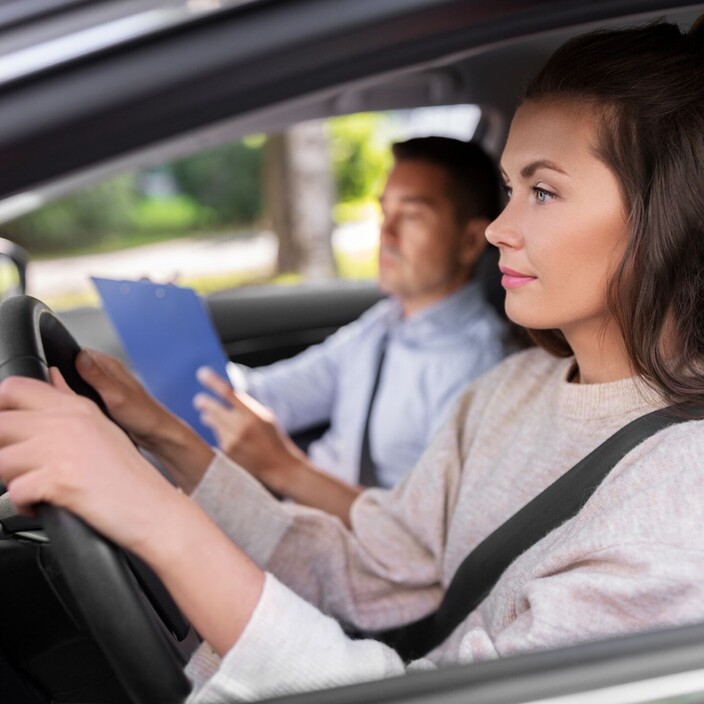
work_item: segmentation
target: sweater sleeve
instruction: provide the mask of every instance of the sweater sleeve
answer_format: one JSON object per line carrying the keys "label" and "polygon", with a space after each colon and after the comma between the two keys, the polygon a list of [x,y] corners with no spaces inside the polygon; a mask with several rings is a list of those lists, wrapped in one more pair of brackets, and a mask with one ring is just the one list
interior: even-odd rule
{"label": "sweater sleeve", "polygon": [[[204,643],[189,663],[187,673],[196,686],[188,704],[217,704],[331,686],[401,674],[406,667],[394,651],[374,640],[353,640],[346,635],[340,622],[371,630],[408,623],[433,610],[442,596],[441,565],[446,537],[446,508],[454,502],[459,469],[456,433],[450,423],[426,454],[412,477],[390,492],[377,489],[366,491],[354,504],[352,512],[353,531],[348,531],[336,517],[305,507],[276,501],[252,476],[219,453],[192,496],[245,552],[268,572],[262,596],[243,634],[223,661]],[[416,521],[420,502],[426,506],[432,502],[422,526]],[[438,470],[438,461],[446,463],[445,481]]]}
{"label": "sweater sleeve", "polygon": [[[351,511],[352,530],[348,530],[336,517],[314,509],[277,501],[250,475],[219,453],[193,494],[194,498],[232,539],[264,569],[270,572],[302,598],[344,623],[363,629],[381,629],[412,621],[432,611],[438,605],[442,592],[442,562],[446,543],[450,508],[454,505],[461,469],[460,433],[457,424],[463,415],[460,408],[437,436],[412,473],[392,490],[369,489],[356,500]],[[422,512],[424,521],[416,520]]]}
{"label": "sweater sleeve", "polygon": [[[460,663],[470,663],[537,648],[556,647],[586,640],[649,629],[662,622],[663,614],[681,624],[691,618],[691,598],[702,600],[702,589],[682,587],[701,580],[701,552],[693,551],[669,574],[643,574],[641,558],[636,558],[631,575],[625,559],[628,554],[632,560],[644,550],[653,551],[653,545],[634,544],[583,556],[583,560],[546,579],[532,581],[525,591],[526,607],[514,621],[493,636],[487,628],[480,626],[458,629],[459,644],[450,659]],[[221,704],[339,686],[402,674],[408,671],[435,668],[435,658],[417,660],[406,666],[392,649],[374,640],[353,640],[346,635],[335,620],[322,614],[267,574],[264,592],[240,640],[215,668],[210,678],[193,696],[187,704]],[[653,556],[663,564],[668,564],[663,545]],[[639,600],[634,592],[636,576]]]}
{"label": "sweater sleeve", "polygon": [[264,589],[259,602],[239,640],[221,661],[208,681],[191,695],[188,704],[215,704],[256,699],[337,686],[402,674],[405,670],[403,662],[391,648],[372,640],[353,640],[347,636],[335,620],[322,614],[267,573]]}
{"label": "sweater sleeve", "polygon": [[[349,639],[337,621],[351,620],[363,628],[379,628],[413,620],[437,605],[441,584],[447,580],[438,564],[446,548],[447,516],[454,512],[461,455],[470,436],[459,431],[458,418],[466,416],[466,408],[459,402],[454,415],[435,440],[412,476],[393,492],[369,490],[355,504],[352,515],[354,530],[349,533],[330,517],[283,504],[276,509],[283,518],[244,513],[233,537],[260,551],[270,572],[261,598],[240,639],[222,661],[213,658],[189,704],[222,703],[345,684],[399,674],[407,670],[394,652],[376,641]],[[699,535],[704,486],[701,480],[700,455],[704,440],[704,423],[688,423],[660,432],[629,453],[607,477],[578,514],[527,550],[509,567],[486,599],[428,659],[411,664],[409,668],[432,667],[431,662],[472,662],[543,648],[557,648],[595,639],[698,621],[704,619],[704,571],[701,546],[691,537]],[[247,498],[256,495],[256,481],[248,488],[240,481]],[[267,533],[254,542],[251,533]],[[297,545],[301,550],[295,555],[288,549]],[[248,534],[246,520],[255,521]]]}

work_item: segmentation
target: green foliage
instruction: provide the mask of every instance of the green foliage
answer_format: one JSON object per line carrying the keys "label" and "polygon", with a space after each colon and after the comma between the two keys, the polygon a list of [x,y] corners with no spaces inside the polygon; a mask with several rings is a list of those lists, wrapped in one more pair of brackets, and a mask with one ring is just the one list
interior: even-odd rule
{"label": "green foliage", "polygon": [[[245,139],[162,167],[171,172],[180,195],[158,198],[141,196],[136,187],[138,174],[127,174],[85,189],[75,195],[50,204],[3,226],[3,234],[23,246],[34,256],[100,251],[159,240],[192,232],[252,225],[261,217],[263,209],[262,178],[264,135],[253,135]],[[328,120],[333,170],[339,199],[334,218],[339,222],[358,219],[379,196],[392,161],[389,149],[391,139],[386,115],[378,114],[360,114]]]}
{"label": "green foliage", "polygon": [[7,237],[21,245],[33,254],[51,253],[78,248],[104,241],[112,235],[132,228],[134,211],[138,197],[133,185],[133,177],[128,175],[119,177],[98,185],[87,188],[75,195],[50,204],[3,226],[3,230]]}
{"label": "green foliage", "polygon": [[179,233],[196,230],[203,224],[216,219],[211,209],[202,207],[191,198],[187,196],[174,196],[166,198],[156,198],[142,199],[137,203],[133,216],[133,222],[136,229],[141,232],[157,233],[164,232]]}
{"label": "green foliage", "polygon": [[197,230],[231,227],[237,224],[252,224],[262,213],[262,200],[260,178],[263,140],[255,137],[177,162],[170,169],[182,195],[160,198],[145,198],[140,196],[135,187],[136,174],[128,174],[85,189],[75,195],[47,205],[4,226],[3,234],[24,247],[34,256],[83,251],[104,250],[112,246],[147,242],[151,239],[161,239],[170,234],[174,236]]}
{"label": "green foliage", "polygon": [[[328,121],[331,146],[331,155],[340,203],[365,202],[377,199],[380,194],[388,171],[392,163],[390,151],[390,138],[385,136],[383,127],[386,118],[383,114],[367,113],[334,118]],[[344,213],[344,208],[337,212]]]}
{"label": "green foliage", "polygon": [[263,206],[261,182],[263,140],[250,139],[245,141],[232,144],[186,159],[180,160],[173,165],[172,171],[181,192],[208,209],[210,220],[206,224],[212,227],[236,224],[251,224],[261,216]]}

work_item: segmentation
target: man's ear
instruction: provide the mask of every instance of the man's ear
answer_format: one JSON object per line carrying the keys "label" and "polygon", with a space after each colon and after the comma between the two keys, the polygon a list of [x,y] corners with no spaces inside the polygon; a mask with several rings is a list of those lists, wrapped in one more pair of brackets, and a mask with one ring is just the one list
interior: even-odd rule
{"label": "man's ear", "polygon": [[487,242],[485,234],[487,228],[490,223],[489,219],[485,217],[475,217],[467,221],[463,229],[459,255],[461,262],[469,267],[473,267],[487,246]]}

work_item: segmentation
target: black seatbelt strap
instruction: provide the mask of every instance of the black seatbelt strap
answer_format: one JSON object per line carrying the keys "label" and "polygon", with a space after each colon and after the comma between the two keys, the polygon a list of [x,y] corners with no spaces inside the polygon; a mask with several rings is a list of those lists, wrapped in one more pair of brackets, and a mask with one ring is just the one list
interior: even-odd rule
{"label": "black seatbelt strap", "polygon": [[702,416],[704,407],[689,407],[686,414],[674,405],[637,418],[619,430],[532,500],[481,542],[464,560],[456,572],[437,611],[422,619],[410,624],[372,635],[395,649],[404,660],[409,661],[423,656],[447,639],[454,630],[486,597],[507,568],[517,557],[560,525],[577,514],[612,468],[629,452],[653,434],[675,423]]}
{"label": "black seatbelt strap", "polygon": [[366,487],[372,487],[379,485],[376,466],[371,454],[370,441],[370,423],[373,408],[379,386],[382,370],[385,358],[388,335],[384,335],[381,339],[378,352],[376,372],[371,391],[368,405],[360,451],[360,460],[359,483]]}

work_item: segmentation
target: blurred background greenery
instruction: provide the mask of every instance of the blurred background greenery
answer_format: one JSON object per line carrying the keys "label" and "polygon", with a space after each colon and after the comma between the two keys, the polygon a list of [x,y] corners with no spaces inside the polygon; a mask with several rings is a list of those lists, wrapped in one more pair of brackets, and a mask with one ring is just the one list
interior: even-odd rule
{"label": "blurred background greenery", "polygon": [[[27,249],[34,259],[108,251],[187,236],[206,236],[225,231],[245,234],[261,226],[265,206],[261,187],[265,136],[255,136],[147,171],[125,174],[83,190],[75,195],[55,202],[6,224],[3,234]],[[337,224],[358,219],[375,206],[391,160],[389,149],[391,134],[383,125],[393,119],[383,114],[360,114],[328,120],[327,127],[332,171],[336,196],[333,217]]]}
{"label": "blurred background greenery", "polygon": [[204,294],[229,287],[272,282],[314,281],[336,277],[347,279],[373,279],[377,277],[380,215],[379,198],[392,162],[391,143],[417,136],[436,133],[470,140],[482,113],[476,106],[456,105],[390,112],[364,113],[294,124],[282,132],[269,135],[258,134],[202,150],[203,141],[195,138],[189,147],[201,151],[191,156],[126,173],[88,186],[2,225],[2,235],[25,248],[30,256],[26,290],[57,310],[99,303],[89,277],[138,278],[177,282]]}

